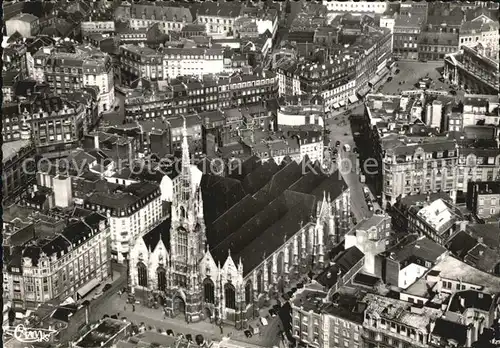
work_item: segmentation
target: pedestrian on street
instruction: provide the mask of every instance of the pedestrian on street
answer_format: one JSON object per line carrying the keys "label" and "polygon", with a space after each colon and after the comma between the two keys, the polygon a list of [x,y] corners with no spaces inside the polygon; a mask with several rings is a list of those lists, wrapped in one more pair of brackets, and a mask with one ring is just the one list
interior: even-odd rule
{"label": "pedestrian on street", "polygon": [[222,325],[219,325],[221,336],[223,333],[223,329]]}
{"label": "pedestrian on street", "polygon": [[135,304],[132,305],[133,312],[135,312]]}

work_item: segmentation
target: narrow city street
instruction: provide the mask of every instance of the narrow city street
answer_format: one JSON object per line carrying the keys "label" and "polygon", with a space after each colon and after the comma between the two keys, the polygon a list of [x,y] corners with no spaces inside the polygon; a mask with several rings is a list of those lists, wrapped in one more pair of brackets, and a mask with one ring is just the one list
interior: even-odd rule
{"label": "narrow city street", "polygon": [[[337,148],[339,156],[336,165],[343,166],[340,171],[344,180],[351,191],[351,209],[357,222],[371,215],[365,200],[363,190],[363,185],[360,180],[358,165],[363,165],[357,163],[357,154],[353,152],[356,146],[353,136],[349,116],[345,114],[346,110],[333,113],[326,121],[326,126],[329,131],[330,143],[333,148],[338,140],[341,144]],[[363,114],[364,110],[364,105],[361,101],[356,104],[347,106],[352,114]],[[343,147],[347,143],[350,147],[350,151],[344,151]]]}

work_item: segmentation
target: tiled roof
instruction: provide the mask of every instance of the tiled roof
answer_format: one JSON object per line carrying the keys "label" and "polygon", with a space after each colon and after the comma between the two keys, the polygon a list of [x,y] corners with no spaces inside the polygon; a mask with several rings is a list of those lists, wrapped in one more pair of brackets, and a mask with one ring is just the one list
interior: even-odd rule
{"label": "tiled roof", "polygon": [[165,247],[168,249],[170,248],[170,234],[171,220],[167,219],[162,221],[159,225],[155,227],[150,231],[145,234],[142,238],[147,248],[151,251],[155,249],[160,240],[162,240]]}
{"label": "tiled roof", "polygon": [[171,22],[176,21],[180,22],[185,21],[190,24],[193,20],[192,14],[188,8],[168,6],[168,3],[157,2],[153,3],[146,1],[147,2],[135,3],[133,4],[131,10],[131,17],[140,19],[144,18],[147,19],[151,19],[162,20]]}
{"label": "tiled roof", "polygon": [[216,2],[207,1],[202,3],[197,13],[197,17],[202,16],[224,17],[229,18],[235,18],[239,16],[242,10],[242,5],[238,2],[235,3],[231,2],[218,1]]}

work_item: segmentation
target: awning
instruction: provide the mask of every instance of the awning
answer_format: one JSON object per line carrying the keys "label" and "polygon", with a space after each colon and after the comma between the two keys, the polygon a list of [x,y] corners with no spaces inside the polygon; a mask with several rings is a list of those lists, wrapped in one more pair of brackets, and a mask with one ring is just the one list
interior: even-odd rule
{"label": "awning", "polygon": [[348,99],[350,103],[354,103],[358,101],[358,98],[354,95],[351,96],[350,95]]}
{"label": "awning", "polygon": [[377,75],[371,79],[368,83],[369,85],[374,86],[376,83],[380,81],[381,77],[382,76]]}
{"label": "awning", "polygon": [[381,70],[381,71],[377,73],[378,77],[379,75],[381,79],[382,78],[387,75],[390,71],[389,72],[389,68],[385,67],[382,69]]}
{"label": "awning", "polygon": [[334,103],[333,106],[334,109],[338,109],[340,107],[339,104],[340,103]]}
{"label": "awning", "polygon": [[100,283],[101,282],[97,279],[92,279],[94,280],[89,281],[86,285],[82,286],[77,292],[78,297],[81,298],[85,297],[88,293],[97,287]]}
{"label": "awning", "polygon": [[361,97],[363,97],[370,91],[370,87],[369,86],[365,86],[363,87],[359,90],[358,90],[357,94]]}
{"label": "awning", "polygon": [[344,101],[340,101],[339,104],[341,107],[345,106],[345,102]]}

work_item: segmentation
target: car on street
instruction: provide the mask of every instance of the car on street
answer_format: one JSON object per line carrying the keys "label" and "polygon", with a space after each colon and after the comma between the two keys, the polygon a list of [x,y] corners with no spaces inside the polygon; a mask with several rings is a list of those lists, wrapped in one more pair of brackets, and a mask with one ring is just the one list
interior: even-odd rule
{"label": "car on street", "polygon": [[174,332],[172,331],[174,330],[169,329],[166,331],[168,336],[175,336]]}
{"label": "car on street", "polygon": [[112,288],[112,285],[108,283],[109,284],[107,284],[103,287],[102,291],[105,292]]}
{"label": "car on street", "polygon": [[338,147],[339,147],[341,143],[339,142],[341,141],[336,141],[335,146]]}
{"label": "car on street", "polygon": [[268,311],[271,317],[275,317],[276,315],[276,311],[273,309],[269,309],[269,311]]}
{"label": "car on street", "polygon": [[387,82],[391,82],[393,78],[391,77],[393,76],[389,76],[387,79]]}
{"label": "car on street", "polygon": [[188,334],[184,336],[186,337],[186,338],[189,342],[193,342],[193,339],[191,334]]}
{"label": "car on street", "polygon": [[244,332],[246,337],[249,338],[253,337],[252,336],[252,334],[250,330],[245,330]]}
{"label": "car on street", "polygon": [[395,74],[399,74],[400,70],[398,69],[396,69],[395,72]]}

